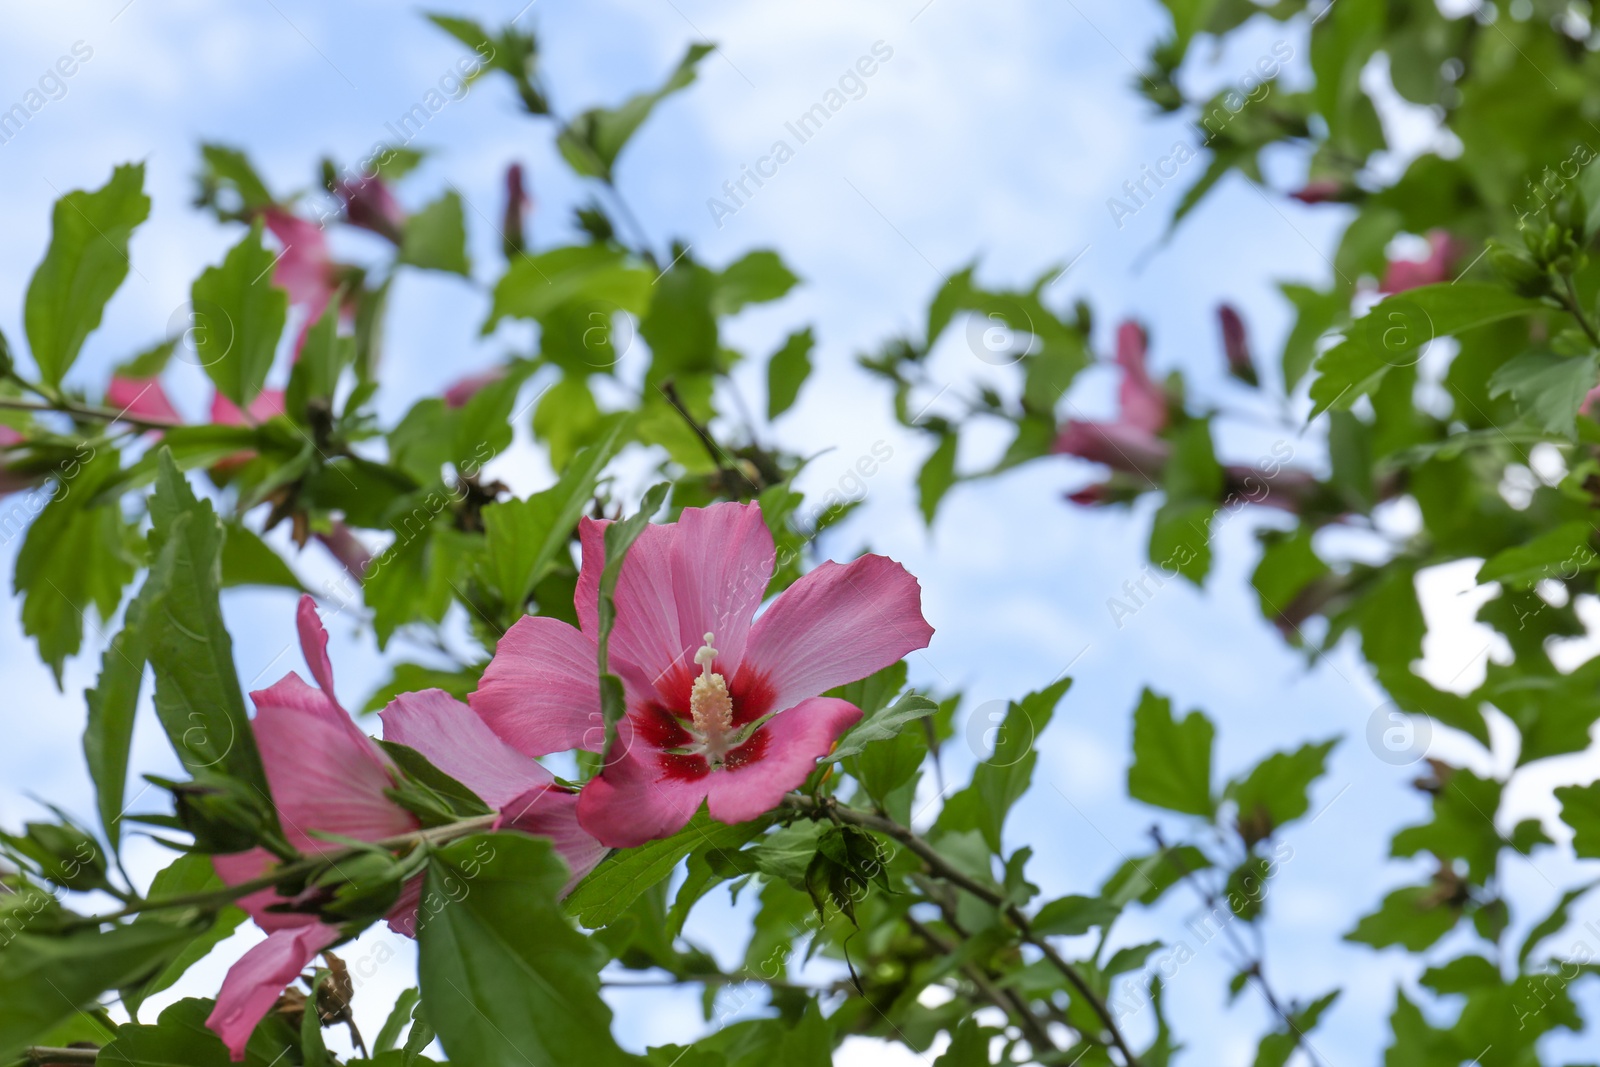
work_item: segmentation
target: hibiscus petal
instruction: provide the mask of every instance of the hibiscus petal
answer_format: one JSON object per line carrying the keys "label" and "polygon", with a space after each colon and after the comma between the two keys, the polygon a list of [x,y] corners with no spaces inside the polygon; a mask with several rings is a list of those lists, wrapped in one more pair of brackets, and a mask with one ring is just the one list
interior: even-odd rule
{"label": "hibiscus petal", "polygon": [[291,673],[267,690],[251,693],[258,710],[252,725],[275,803],[288,840],[302,851],[317,852],[334,846],[309,836],[312,829],[373,841],[405,833],[417,827],[416,819],[383,793],[393,785],[389,762],[371,739],[365,736],[331,698]]}
{"label": "hibiscus petal", "polygon": [[786,793],[801,786],[821,758],[827,754],[841,735],[862,718],[861,709],[844,700],[819,697],[805,700],[771,719],[758,732],[757,737],[766,736],[760,757],[708,775],[708,809],[713,818],[728,824],[747,822],[777,807]]}
{"label": "hibiscus petal", "polygon": [[548,786],[554,781],[553,775],[535,760],[519,752],[502,740],[470,707],[438,689],[400,695],[381,712],[385,738],[413,748],[439,769],[473,790],[486,804],[497,810],[532,789]]}
{"label": "hibiscus petal", "polygon": [[[300,927],[317,922],[315,916],[302,913],[268,911],[269,907],[285,899],[269,886],[240,898],[235,902],[248,913],[260,928],[269,932]],[[224,883],[231,886],[251,881],[267,873],[277,861],[271,853],[261,848],[254,848],[244,852],[213,855],[212,861],[215,871]]]}
{"label": "hibiscus petal", "polygon": [[755,621],[734,690],[758,689],[757,681],[772,692],[768,709],[782,711],[834,687],[854,681],[890,665],[912,651],[926,647],[934,631],[922,616],[918,581],[898,563],[880,555],[866,555],[848,564],[825,562],[792,585]]}
{"label": "hibiscus petal", "polygon": [[[652,692],[665,701],[685,691],[694,671],[693,650],[699,647],[701,634],[695,633],[692,647],[679,632],[676,588],[673,579],[674,544],[678,528],[675,524],[647,525],[629,549],[614,593],[617,612],[608,647],[610,669],[624,678],[634,699],[644,699]],[[593,641],[598,635],[598,594],[605,557],[604,532],[610,522],[584,519],[579,522],[582,557],[575,602],[583,632]]]}
{"label": "hibiscus petal", "polygon": [[720,503],[707,508],[685,508],[678,520],[672,555],[674,585],[676,593],[679,634],[691,649],[698,649],[706,632],[713,633],[718,654],[715,669],[731,677],[741,660],[754,617],[762,602],[773,571],[775,556],[774,542],[758,504]]}
{"label": "hibiscus petal", "polygon": [[217,995],[215,1007],[205,1023],[228,1047],[231,1060],[238,1062],[245,1058],[245,1048],[256,1026],[272,1008],[281,994],[320,952],[340,939],[341,933],[337,927],[317,923],[295,929],[273,932],[262,942],[253,947],[230,968]]}
{"label": "hibiscus petal", "polygon": [[[285,394],[283,390],[268,389],[261,392],[248,405],[247,414],[242,412],[232,401],[219,392],[214,394],[210,412],[210,421],[216,425],[239,426],[252,426],[257,425],[285,412]],[[252,453],[240,453],[247,456]]]}
{"label": "hibiscus petal", "polygon": [[403,884],[396,902],[385,915],[388,926],[395,932],[407,937],[415,938],[420,904],[422,899],[425,876],[419,874]]}
{"label": "hibiscus petal", "polygon": [[278,208],[269,208],[263,213],[266,226],[284,246],[273,273],[273,284],[288,291],[291,303],[307,308],[310,321],[319,318],[335,290],[331,259],[323,229],[315,223]]}
{"label": "hibiscus petal", "polygon": [[[757,504],[722,503],[706,508],[685,508],[676,523],[647,526],[630,549],[616,588],[617,619],[610,638],[610,666],[628,685],[631,702],[656,698],[670,704],[681,703],[698,669],[692,659],[708,632],[715,636],[718,670],[731,677],[743,656],[752,620],[763,599],[773,570],[775,554],[772,538]],[[584,519],[580,525],[582,564],[575,600],[583,631],[593,637],[598,633],[598,592],[604,561],[604,531],[608,522]]]}
{"label": "hibiscus petal", "polygon": [[118,409],[122,413],[147,421],[181,424],[182,420],[157,377],[137,378],[114,376],[108,386],[105,395],[105,406]]}
{"label": "hibiscus petal", "polygon": [[550,839],[556,851],[566,863],[571,873],[559,896],[565,897],[604,857],[609,849],[580,826],[578,819],[579,795],[547,785],[532,789],[502,807],[502,817],[495,825],[495,830],[512,829]]}
{"label": "hibiscus petal", "polygon": [[599,751],[603,744],[604,729],[600,709],[596,652],[592,639],[562,621],[545,617],[524,616],[500,639],[495,655],[469,699],[471,708],[504,740],[524,755],[535,756],[576,748]]}
{"label": "hibiscus petal", "polygon": [[1147,334],[1137,322],[1125,321],[1118,327],[1116,360],[1124,372],[1119,389],[1119,402],[1121,409],[1121,422],[1152,434],[1160,431],[1167,423],[1167,400],[1164,388],[1154,382],[1146,369]]}
{"label": "hibiscus petal", "polygon": [[627,719],[619,725],[619,735],[610,764],[597,776],[586,783],[578,797],[577,814],[580,827],[609,848],[625,848],[672,835],[688,824],[706,796],[708,773],[694,778],[665,774],[660,755],[641,741],[635,746]]}
{"label": "hibiscus petal", "polygon": [[297,607],[297,629],[303,655],[316,683],[330,699],[337,703],[333,682],[331,663],[326,651],[328,636],[317,612],[315,601],[310,595],[302,595]]}

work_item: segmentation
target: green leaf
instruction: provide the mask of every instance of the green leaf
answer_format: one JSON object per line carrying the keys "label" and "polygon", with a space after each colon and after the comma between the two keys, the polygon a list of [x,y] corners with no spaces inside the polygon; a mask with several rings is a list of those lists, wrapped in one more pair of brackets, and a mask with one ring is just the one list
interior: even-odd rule
{"label": "green leaf", "polygon": [[1600,781],[1584,786],[1565,786],[1556,788],[1553,793],[1561,805],[1561,817],[1563,822],[1573,830],[1572,846],[1577,856],[1581,858],[1600,858]]}
{"label": "green leaf", "polygon": [[165,370],[177,345],[177,339],[173,338],[160,342],[141,351],[126,361],[118,365],[112,373],[116,376],[137,379],[146,379],[158,376]]}
{"label": "green leaf", "polygon": [[1546,938],[1557,933],[1568,924],[1570,907],[1574,902],[1594,889],[1598,883],[1592,882],[1566,892],[1548,915],[1531,929],[1524,940],[1518,954],[1518,968],[1525,971],[1528,958],[1537,946]]}
{"label": "green leaf", "polygon": [[[228,1049],[204,1022],[215,1006],[211,1000],[183,999],[162,1011],[155,1025],[126,1024],[118,1028],[115,1040],[101,1050],[96,1063],[103,1067],[232,1067]],[[244,1067],[280,1067],[298,1061],[298,1039],[285,1022],[270,1017],[256,1029],[245,1049]]]}
{"label": "green leaf", "polygon": [[943,1053],[933,1062],[933,1067],[990,1067],[989,1048],[992,1032],[984,1028],[975,1019],[969,1017],[961,1020],[954,1031],[950,1042]]}
{"label": "green leaf", "polygon": [[273,204],[274,198],[244,152],[225,145],[207,143],[201,145],[201,155],[207,172],[203,179],[231,189],[239,198],[238,210],[243,213],[250,213]]}
{"label": "green leaf", "polygon": [[125,614],[124,625],[105,650],[97,686],[84,693],[89,712],[83,736],[84,753],[96,791],[98,810],[107,841],[114,853],[119,845],[130,749],[138,701],[148,655],[148,638],[142,622],[142,600],[134,599]]}
{"label": "green leaf", "polygon": [[1073,894],[1059,898],[1044,905],[1031,920],[1034,931],[1047,936],[1078,936],[1096,927],[1106,928],[1121,914],[1121,908],[1117,903],[1102,896],[1091,897]]}
{"label": "green leaf", "polygon": [[1466,993],[1482,987],[1497,987],[1503,985],[1503,978],[1495,964],[1481,955],[1464,955],[1437,967],[1431,967],[1424,972],[1420,980],[1421,984],[1441,995],[1456,993]]}
{"label": "green leaf", "polygon": [[491,312],[483,330],[490,333],[501,318],[512,317],[546,321],[556,310],[568,306],[596,307],[642,315],[651,302],[653,275],[619,249],[603,245],[582,245],[557,248],[531,256],[521,256],[512,262],[495,287]]}
{"label": "green leaf", "polygon": [[129,531],[119,507],[92,503],[101,484],[115,475],[118,459],[114,451],[95,452],[82,445],[78,456],[62,467],[50,498],[28,529],[16,559],[13,590],[23,598],[21,617],[24,632],[37,640],[41,658],[52,667],[59,685],[65,660],[80,651],[88,610],[95,609],[103,623],[111,618],[136,570],[128,550]]}
{"label": "green leaf", "polygon": [[1260,561],[1250,581],[1257,592],[1263,617],[1276,623],[1284,618],[1295,597],[1312,582],[1329,573],[1330,568],[1316,555],[1312,543],[1312,527],[1300,524],[1292,532],[1268,531],[1263,533],[1263,549]]}
{"label": "green leaf", "polygon": [[1186,845],[1166,848],[1150,855],[1125,860],[1100,889],[1101,896],[1119,908],[1136,900],[1150,906],[1187,875],[1210,868],[1212,864],[1206,856],[1193,846]]}
{"label": "green leaf", "polygon": [[467,239],[463,207],[460,196],[451,190],[406,219],[399,257],[400,262],[421,268],[455,273],[470,278],[471,268],[466,246]]}
{"label": "green leaf", "polygon": [[1588,522],[1580,520],[1559,525],[1545,531],[1523,544],[1504,549],[1488,559],[1479,569],[1476,580],[1479,585],[1498,580],[1512,586],[1525,588],[1545,579],[1568,580],[1599,562],[1590,545],[1592,529]]}
{"label": "green leaf", "polygon": [[[205,929],[191,940],[167,966],[139,986],[122,989],[121,998],[124,1006],[133,1014],[148,997],[171,987],[192,966],[207,955],[215,946],[228,937],[248,917],[240,907],[229,905],[219,910]],[[181,855],[152,879],[146,898],[153,901],[223,889],[224,884],[216,873],[210,856],[198,852]],[[152,911],[138,916],[134,923],[170,922],[171,912]]]}
{"label": "green leaf", "polygon": [[394,665],[388,680],[377,688],[363,706],[362,713],[368,713],[383,710],[396,696],[428,689],[439,689],[464,702],[477,687],[484,665],[478,665],[457,670],[444,670],[413,663],[399,663]]}
{"label": "green leaf", "polygon": [[789,335],[784,343],[769,360],[767,370],[768,402],[767,416],[769,420],[775,419],[790,408],[796,400],[801,387],[812,371],[810,356],[816,342],[810,326]]}
{"label": "green leaf", "polygon": [[[1071,685],[1071,678],[1062,678],[1046,687],[1009,704],[1005,717],[997,730],[994,752],[977,766],[968,786],[950,797],[935,824],[938,831],[947,834],[978,830],[991,851],[999,853],[1004,824],[1011,808],[1030,786],[1034,767],[1038,758],[1036,742],[1052,718],[1057,705]],[[969,725],[968,738],[972,739],[973,731]]]}
{"label": "green leaf", "polygon": [[590,930],[609,925],[623,915],[640,895],[670,877],[682,859],[697,849],[710,849],[735,853],[762,827],[749,824],[730,826],[713,820],[701,811],[677,834],[634,848],[614,851],[582,881],[566,899],[565,910]]}
{"label": "green leaf", "polygon": [[932,714],[938,709],[937,703],[919,694],[909,692],[889,707],[863,718],[840,739],[832,753],[826,758],[829,763],[860,754],[872,743],[893,738],[909,723]]}
{"label": "green leaf", "polygon": [[718,323],[711,305],[716,292],[716,278],[710,271],[685,256],[656,280],[649,308],[639,325],[639,332],[651,348],[652,360],[647,380],[652,385],[682,374],[708,373],[717,369]]}
{"label": "green leaf", "polygon": [[1542,309],[1541,303],[1517,297],[1499,285],[1459,282],[1421,287],[1387,297],[1349,327],[1345,339],[1316,358],[1314,368],[1317,374],[1311,386],[1312,417],[1331,407],[1347,410],[1357,399],[1373,391],[1391,367],[1415,364],[1426,346],[1439,337],[1451,336],[1505,319],[1531,314]]}
{"label": "green leaf", "polygon": [[485,1065],[530,1063],[620,1065],[630,1062],[611,1037],[611,1012],[599,994],[598,972],[605,959],[598,945],[571,928],[556,901],[568,872],[549,841],[513,833],[468,837],[436,851],[429,864],[422,898],[443,903],[419,925],[419,977],[424,1010],[452,1062]]}
{"label": "green leaf", "polygon": [[955,432],[947,432],[940,435],[938,443],[921,468],[917,478],[919,506],[926,525],[932,525],[939,503],[956,480],[955,467],[959,437]]}
{"label": "green leaf", "polygon": [[1303,285],[1284,283],[1279,286],[1287,300],[1296,308],[1297,314],[1294,327],[1285,341],[1282,362],[1285,388],[1291,391],[1311,366],[1316,354],[1316,343],[1334,324],[1338,317],[1349,310],[1349,295],[1337,288],[1321,292]]}
{"label": "green leaf", "polygon": [[1367,944],[1375,948],[1399,945],[1412,952],[1420,952],[1435,943],[1454,927],[1460,913],[1450,905],[1432,902],[1438,891],[1433,886],[1414,886],[1396,890],[1387,895],[1377,911],[1361,919],[1353,931],[1345,935],[1346,940]]}
{"label": "green leaf", "polygon": [[313,400],[323,402],[331,409],[343,370],[356,358],[354,337],[340,337],[339,330],[341,300],[336,296],[329,301],[320,316],[307,332],[292,370],[284,402],[285,409],[291,418],[304,425],[310,423],[309,409]]}
{"label": "green leaf", "polygon": [[1215,457],[1208,424],[1203,421],[1192,421],[1174,433],[1172,457],[1164,473],[1166,500],[1156,514],[1150,537],[1149,558],[1168,574],[1178,573],[1197,584],[1202,583],[1211,566],[1210,524],[1223,494],[1224,472]]}
{"label": "green leaf", "polygon": [[1494,873],[1499,852],[1504,843],[1493,821],[1500,804],[1503,785],[1494,779],[1481,778],[1470,770],[1459,768],[1450,773],[1443,786],[1433,798],[1433,818],[1431,822],[1401,830],[1392,839],[1392,855],[1405,858],[1426,850],[1446,863],[1457,859],[1466,861],[1469,878],[1480,885]]}
{"label": "green leaf", "polygon": [[228,522],[225,527],[225,535],[221,552],[221,585],[225,588],[246,585],[278,587],[304,592],[304,586],[283,558],[250,529],[237,522]]}
{"label": "green leaf", "polygon": [[799,281],[783,262],[777,252],[770,250],[758,250],[749,253],[723,270],[717,277],[716,294],[713,300],[713,312],[720,317],[734,314],[749,304],[775,301],[787,294]]}
{"label": "green leaf", "polygon": [[698,62],[714,48],[711,44],[693,44],[668,79],[655,91],[636,95],[616,109],[591,109],[580,114],[560,132],[557,143],[563,157],[580,175],[611,181],[615,160],[633,134],[648,117],[656,105],[667,96],[692,84]]}
{"label": "green leaf", "polygon": [[482,510],[487,546],[486,564],[508,607],[519,617],[533,589],[558,562],[586,508],[592,501],[601,473],[619,449],[625,437],[626,421],[617,421],[602,440],[578,453],[565,467],[556,485],[522,500],[493,503]]}
{"label": "green leaf", "polygon": [[246,237],[228,253],[221,265],[207,268],[194,283],[191,295],[195,357],[220,391],[240,409],[245,411],[262,389],[287,318],[288,294],[272,285],[271,275],[277,256],[262,245],[262,224],[257,220]]}
{"label": "green leaf", "polygon": [[1285,1067],[1296,1048],[1302,1044],[1303,1036],[1314,1030],[1322,1014],[1339,997],[1339,991],[1335,990],[1318,999],[1300,1010],[1291,1012],[1286,1022],[1286,1029],[1267,1034],[1261,1040],[1253,1067]]}
{"label": "green leaf", "polygon": [[249,724],[233,658],[232,643],[221,614],[219,600],[223,530],[209,502],[198,500],[169,454],[162,449],[157,489],[151,499],[151,547],[155,560],[140,596],[144,620],[150,629],[149,660],[155,672],[155,707],[181,762],[193,773],[207,768],[240,779],[264,798],[270,794]]}
{"label": "green leaf", "polygon": [[1530,424],[1546,432],[1571,437],[1576,434],[1576,417],[1587,394],[1600,380],[1600,365],[1594,355],[1567,357],[1548,351],[1536,350],[1520,354],[1498,368],[1488,380],[1490,398],[1511,395],[1521,417]]}
{"label": "green leaf", "polygon": [[1335,738],[1316,744],[1307,744],[1292,752],[1274,753],[1263,760],[1245,776],[1230,783],[1224,795],[1237,803],[1240,821],[1265,817],[1269,832],[1305,815],[1309,809],[1309,787],[1325,773],[1327,757],[1339,740]]}
{"label": "green leaf", "polygon": [[559,470],[564,468],[578,449],[594,442],[618,416],[602,415],[583,375],[568,374],[552,385],[538,402],[532,421],[534,436],[547,445],[551,467]]}
{"label": "green leaf", "polygon": [[1152,524],[1148,552],[1150,560],[1168,574],[1180,574],[1198,586],[1203,583],[1211,565],[1210,524],[1218,509],[1215,503],[1194,501],[1186,502],[1169,500],[1157,510]]}
{"label": "green leaf", "polygon": [[94,1003],[103,992],[131,985],[162,969],[193,937],[195,931],[188,927],[154,923],[117,926],[105,931],[87,928],[61,935],[25,931],[12,936],[0,950],[0,1062],[9,1062],[20,1050],[80,1010]]}
{"label": "green leaf", "polygon": [[398,997],[394,1006],[373,1043],[372,1050],[375,1054],[385,1052],[395,1048],[399,1043],[407,1027],[411,1023],[414,1011],[420,1002],[419,990],[415,987],[411,987],[404,990]]}
{"label": "green leaf", "polygon": [[1134,713],[1133,761],[1128,773],[1128,789],[1131,797],[1162,808],[1193,815],[1210,816],[1216,811],[1210,788],[1214,728],[1205,715],[1196,709],[1180,721],[1172,715],[1170,701],[1145,689]]}
{"label": "green leaf", "polygon": [[100,325],[105,305],[119,288],[131,267],[127,249],[132,231],[148,217],[151,203],[143,191],[144,169],[143,163],[118,166],[105,186],[93,192],[73,191],[58,200],[53,210],[51,244],[28,285],[23,320],[33,356],[44,382],[58,386],[78,356],[87,336]]}

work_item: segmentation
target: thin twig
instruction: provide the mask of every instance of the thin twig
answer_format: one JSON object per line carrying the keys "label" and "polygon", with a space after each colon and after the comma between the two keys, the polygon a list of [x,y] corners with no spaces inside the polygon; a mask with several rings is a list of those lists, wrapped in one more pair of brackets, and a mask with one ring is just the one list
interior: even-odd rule
{"label": "thin twig", "polygon": [[0,409],[24,411],[39,413],[59,413],[111,423],[124,423],[143,430],[168,430],[182,424],[167,421],[143,419],[115,409],[63,400],[56,402],[38,402],[15,398],[0,398]]}
{"label": "thin twig", "polygon": [[23,1054],[24,1062],[39,1067],[46,1065],[91,1065],[96,1063],[99,1050],[94,1048],[80,1048],[33,1046],[25,1049]]}
{"label": "thin twig", "polygon": [[[1293,1038],[1296,1046],[1303,1049],[1314,1066],[1322,1062],[1304,1038],[1304,1033],[1284,1008],[1266,978],[1262,951],[1251,953],[1233,927],[1235,915],[1230,904],[1222,929],[1240,955],[1240,970],[1248,976],[1273,1012],[1278,1015]],[[1182,880],[1192,888],[1213,915],[1223,906],[1214,891],[1202,884],[1197,874],[1184,863],[1178,851],[1167,846],[1159,827],[1152,827],[1150,832],[1152,838],[1166,859],[1179,873]]]}
{"label": "thin twig", "polygon": [[1049,964],[1063,975],[1104,1024],[1111,1043],[1121,1052],[1127,1067],[1140,1067],[1139,1061],[1132,1051],[1105,1002],[1094,990],[1078,968],[1061,956],[1032,926],[1025,914],[996,891],[978,882],[954,866],[925,840],[906,827],[882,816],[838,805],[832,801],[820,802],[809,797],[792,795],[785,798],[785,806],[811,818],[833,818],[882,833],[898,841],[923,860],[934,875],[1000,910],[1017,929],[1023,940],[1039,949]]}
{"label": "thin twig", "polygon": [[[149,911],[194,907],[204,909],[222,906],[249,894],[273,887],[285,879],[312,873],[327,865],[364,854],[367,849],[345,848],[322,853],[283,865],[260,877],[214,891],[136,902],[114,912],[74,919],[64,924],[65,929],[97,926]],[[373,842],[371,847],[393,851],[442,844],[481,830],[487,830],[501,817],[497,814],[490,814]]]}

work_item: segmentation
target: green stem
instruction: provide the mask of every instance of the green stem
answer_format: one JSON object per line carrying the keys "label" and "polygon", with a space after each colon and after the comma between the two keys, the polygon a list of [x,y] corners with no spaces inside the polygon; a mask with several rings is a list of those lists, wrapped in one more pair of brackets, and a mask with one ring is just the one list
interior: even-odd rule
{"label": "green stem", "polygon": [[1083,974],[1032,928],[1030,920],[1020,909],[995,890],[978,882],[954,866],[930,844],[910,829],[886,817],[839,805],[830,798],[822,803],[796,794],[785,797],[784,806],[811,819],[832,818],[881,833],[899,842],[924,861],[933,875],[969,893],[1000,911],[1017,930],[1022,940],[1038,949],[1050,966],[1062,974],[1103,1023],[1110,1041],[1122,1054],[1126,1067],[1140,1067],[1140,1062],[1127,1043],[1103,998],[1095,992]]}
{"label": "green stem", "polygon": [[179,424],[163,421],[142,419],[120,411],[95,405],[82,404],[60,399],[44,402],[37,402],[14,398],[0,398],[0,409],[45,413],[58,413],[110,423],[120,422],[145,430],[167,430]]}
{"label": "green stem", "polygon": [[[218,890],[151,900],[138,900],[117,911],[95,916],[86,916],[67,922],[66,929],[97,926],[130,917],[143,912],[191,907],[206,909],[221,907],[249,894],[273,887],[287,878],[310,874],[328,865],[363,854],[369,849],[345,848],[315,855],[282,865],[265,875]],[[372,846],[393,851],[403,851],[419,846],[436,846],[491,827],[498,818],[499,814],[490,814],[373,842]]]}
{"label": "green stem", "polygon": [[1591,323],[1583,310],[1572,274],[1568,273],[1563,276],[1566,289],[1566,301],[1567,309],[1590,339],[1595,345],[1600,346],[1600,334]]}

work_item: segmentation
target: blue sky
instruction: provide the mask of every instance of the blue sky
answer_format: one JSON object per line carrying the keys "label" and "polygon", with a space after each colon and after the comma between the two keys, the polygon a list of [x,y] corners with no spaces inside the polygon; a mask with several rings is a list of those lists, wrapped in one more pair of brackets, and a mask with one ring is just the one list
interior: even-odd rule
{"label": "blue sky", "polygon": [[[1145,684],[1219,721],[1218,767],[1232,774],[1274,749],[1347,733],[1312,801],[1318,818],[1287,833],[1294,854],[1271,889],[1266,966],[1284,993],[1306,999],[1346,986],[1316,1043],[1330,1064],[1370,1063],[1381,1046],[1395,980],[1415,978],[1406,965],[1338,939],[1385,891],[1422,871],[1384,861],[1388,832],[1425,816],[1410,770],[1376,760],[1361,738],[1381,696],[1353,656],[1338,652],[1312,671],[1261,620],[1248,587],[1257,515],[1229,523],[1205,591],[1174,581],[1118,628],[1105,603],[1141,571],[1150,511],[1077,511],[1060,500],[1094,473],[1071,459],[1041,461],[993,482],[955,489],[931,533],[915,514],[912,482],[928,445],[891,424],[887,393],[855,369],[854,357],[895,332],[919,334],[927,300],[945,276],[977,257],[984,282],[1015,285],[1081,256],[1050,296],[1091,302],[1102,352],[1118,319],[1136,315],[1151,327],[1155,368],[1181,371],[1195,395],[1246,415],[1219,433],[1228,457],[1249,462],[1283,440],[1307,466],[1322,462],[1317,436],[1255,403],[1225,378],[1213,307],[1224,298],[1243,308],[1259,356],[1270,362],[1288,325],[1275,282],[1323,280],[1342,209],[1309,209],[1230,179],[1163,245],[1166,220],[1203,157],[1118,227],[1105,202],[1194,133],[1159,116],[1131,89],[1137,66],[1167,23],[1154,2],[953,0],[757,5],[705,0],[535,1],[519,17],[542,34],[547,82],[565,114],[654,85],[695,39],[719,42],[695,87],[665,105],[622,157],[618,180],[657,248],[678,237],[714,266],[756,247],[778,247],[806,284],[783,303],[746,312],[729,330],[736,345],[761,355],[806,321],[818,328],[817,372],[772,437],[816,458],[801,485],[822,494],[880,441],[892,449],[856,517],[822,547],[844,557],[869,544],[919,575],[936,640],[910,663],[915,682],[969,692],[969,706],[1039,688],[1070,667],[1076,682],[1040,745],[1036,785],[1012,819],[1011,843],[1035,848],[1034,877],[1050,896],[1093,888],[1126,855],[1145,850],[1154,813],[1124,799],[1130,709]],[[50,204],[61,191],[100,185],[116,162],[146,160],[154,213],[132,243],[133,273],[70,379],[95,396],[115,361],[164,335],[194,276],[238,238],[189,207],[199,140],[246,146],[275,189],[311,188],[321,155],[352,162],[454,68],[462,50],[415,13],[368,0],[334,6],[297,0],[117,0],[15,8],[0,43],[0,108],[10,106],[79,41],[94,53],[14,139],[0,145],[0,189],[10,220],[0,239],[0,330],[21,338],[21,293],[47,242]],[[497,259],[500,173],[514,159],[531,168],[536,244],[564,240],[581,189],[554,160],[548,127],[518,114],[506,85],[491,80],[435,114],[415,143],[436,153],[406,184],[402,198],[417,208],[453,182],[468,200],[476,282],[409,272],[396,291],[382,378],[386,419],[531,337],[524,325],[477,337]],[[77,740],[99,645],[70,666],[62,695],[20,634],[14,608],[0,613],[0,662],[10,689],[0,761],[0,819],[11,824],[37,810],[29,795],[92,810]],[[1167,984],[1169,1003],[1195,1063],[1249,1063],[1267,1013],[1251,994],[1227,1005],[1225,951],[1212,943]],[[873,47],[892,53],[850,102],[731,217],[707,206],[777,139]],[[302,664],[292,645],[290,596],[232,593],[226,605],[242,677],[255,688]],[[1200,43],[1196,89],[1234,85],[1273,47],[1292,49],[1289,79],[1303,78],[1305,25],[1262,22],[1223,49]],[[631,1046],[685,1039],[700,1031],[696,994],[619,994],[619,1033]],[[1485,651],[1442,574],[1428,670],[1471,681]],[[371,636],[348,615],[332,621],[334,663],[345,703],[358,704],[384,673]],[[397,943],[357,1003],[370,1032],[409,977],[409,946]],[[1157,912],[1126,919],[1119,941],[1181,938],[1197,903],[1177,894]],[[931,361],[937,382],[968,382],[995,375],[952,330]],[[1545,861],[1511,868],[1510,882],[1534,902],[1552,898],[1572,873]],[[524,492],[549,484],[549,468],[521,447],[492,470]],[[1084,376],[1072,400],[1087,413],[1109,412],[1115,379],[1100,369]],[[1395,104],[1384,116],[1413,152],[1432,137],[1426,118]],[[135,749],[141,771],[171,766],[147,708]],[[195,367],[173,372],[180,405],[197,416],[208,394]],[[689,932],[729,954],[725,905],[715,905]],[[1305,161],[1286,151],[1266,159],[1274,183],[1293,188]],[[447,7],[497,24],[519,14],[519,2]],[[961,464],[977,467],[1005,443],[976,435]],[[297,565],[313,585],[332,576],[330,565],[310,551]],[[1546,782],[1523,789],[1526,811],[1548,811]],[[738,378],[744,397],[760,399],[759,365]],[[358,234],[337,250],[354,258],[371,253]],[[851,1060],[883,1062],[858,1042]],[[973,760],[958,742],[953,767]]]}

